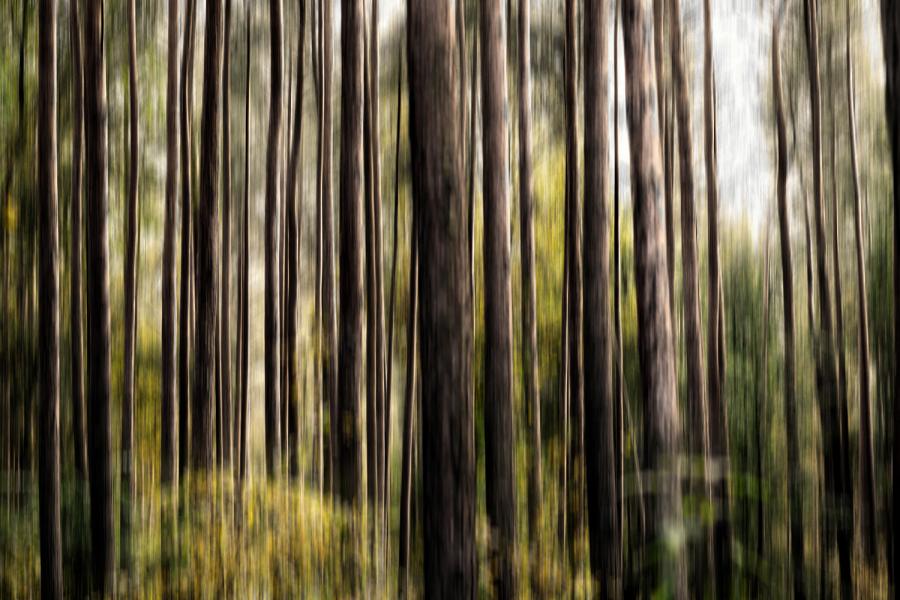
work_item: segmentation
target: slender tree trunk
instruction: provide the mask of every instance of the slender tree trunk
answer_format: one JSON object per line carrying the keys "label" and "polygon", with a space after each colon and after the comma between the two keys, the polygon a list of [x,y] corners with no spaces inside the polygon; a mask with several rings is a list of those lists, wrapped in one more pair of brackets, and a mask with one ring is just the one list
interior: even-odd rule
{"label": "slender tree trunk", "polygon": [[197,291],[196,358],[192,420],[192,468],[197,471],[207,471],[213,467],[213,425],[215,390],[215,371],[218,283],[216,257],[216,229],[221,177],[219,166],[219,131],[222,96],[221,79],[224,49],[224,21],[223,0],[207,0],[204,56],[203,109],[201,120],[201,151],[200,188],[197,229],[198,252],[197,261],[198,287]]}
{"label": "slender tree trunk", "polygon": [[240,404],[238,457],[239,463],[239,482],[243,482],[247,476],[248,446],[248,384],[249,374],[248,369],[249,325],[249,200],[250,178],[250,118],[251,64],[251,33],[252,13],[248,7],[246,33],[245,145],[244,187],[243,194],[243,235],[241,252],[242,256],[242,268],[240,288],[242,314],[240,321],[240,337],[241,341],[240,356]]}
{"label": "slender tree trunk", "polygon": [[340,375],[338,392],[339,416],[340,497],[347,505],[356,505],[360,498],[361,467],[359,433],[359,397],[361,389],[361,371],[363,291],[362,252],[361,246],[364,242],[363,223],[363,164],[362,139],[364,83],[363,62],[364,27],[362,0],[341,0],[341,76],[342,82],[341,105],[340,208],[340,336],[339,355]]}
{"label": "slender tree trunk", "polygon": [[[625,0],[622,11],[626,72],[626,102],[631,154],[634,213],[635,271],[637,294],[638,334],[641,374],[644,390],[645,464],[648,471],[654,473],[659,484],[657,495],[652,498],[648,540],[659,542],[670,527],[681,527],[682,509],[679,469],[677,462],[680,445],[679,435],[680,429],[676,393],[673,340],[665,266],[662,214],[658,210],[662,203],[659,138],[653,131],[655,116],[645,97],[654,91],[654,69],[651,51],[650,13],[648,0]],[[653,590],[669,579],[675,597],[686,597],[683,558],[669,555],[661,558],[649,575]]]}
{"label": "slender tree trunk", "polygon": [[55,0],[41,0],[38,5],[39,20],[38,39],[38,106],[37,129],[38,168],[39,306],[39,347],[42,354],[39,364],[40,441],[39,486],[41,592],[42,598],[62,598],[63,591],[62,568],[62,543],[60,511],[59,354],[59,285],[58,260],[59,256],[57,178],[57,4]]}
{"label": "slender tree trunk", "polygon": [[233,415],[231,363],[231,314],[230,305],[231,283],[231,215],[232,202],[231,183],[231,151],[230,88],[231,54],[230,49],[232,13],[232,0],[225,0],[224,33],[224,54],[222,72],[222,198],[221,287],[220,328],[219,351],[220,355],[222,411],[221,416],[223,467],[227,470],[232,469],[233,433]]}
{"label": "slender tree trunk", "polygon": [[265,422],[267,475],[271,481],[278,477],[280,466],[279,367],[279,321],[277,280],[278,276],[277,233],[279,158],[281,139],[283,67],[282,14],[282,0],[270,0],[269,5],[271,34],[270,63],[271,82],[270,97],[270,112],[267,147],[266,171],[265,276],[265,336],[267,341],[265,351]]}
{"label": "slender tree trunk", "polygon": [[616,504],[617,496],[614,439],[614,405],[611,374],[611,339],[609,305],[609,225],[607,192],[609,180],[607,163],[609,140],[607,120],[608,92],[608,54],[607,21],[609,9],[606,0],[588,0],[585,5],[584,26],[585,75],[584,96],[585,107],[596,107],[585,111],[585,134],[584,157],[585,180],[584,219],[585,234],[583,240],[584,267],[585,465],[591,565],[592,574],[599,584],[601,597],[618,597],[621,593],[619,533]]}
{"label": "slender tree trunk", "polygon": [[134,411],[135,347],[137,334],[136,287],[139,216],[139,111],[138,98],[135,0],[129,0],[128,7],[129,114],[128,204],[127,208],[125,261],[124,268],[125,302],[124,362],[120,468],[121,472],[120,561],[126,572],[130,570],[131,560],[131,547],[130,534],[132,517],[131,506],[134,489],[133,457],[134,435]]}
{"label": "slender tree trunk", "polygon": [[530,0],[521,0],[519,8],[518,23],[519,146],[519,199],[521,268],[523,393],[528,433],[528,494],[527,498],[530,553],[529,565],[532,571],[532,584],[535,595],[541,593],[538,573],[540,561],[540,528],[542,505],[541,415],[537,350],[536,286],[534,260],[534,239],[532,187],[531,140],[531,97]]}
{"label": "slender tree trunk", "polygon": [[178,187],[178,94],[179,87],[178,68],[178,0],[168,0],[168,38],[166,116],[166,172],[162,283],[161,354],[162,370],[161,393],[161,481],[164,486],[178,487],[177,448],[178,443],[175,374],[175,329],[176,325],[175,306],[175,228]]}
{"label": "slender tree trunk", "polygon": [[[860,389],[859,443],[860,508],[859,515],[863,556],[871,568],[877,566],[877,535],[875,493],[875,477],[870,390],[868,311],[862,216],[862,206],[857,149],[854,80],[849,30],[846,35],[846,57],[848,113],[855,208],[854,212],[859,320],[859,385]],[[850,21],[850,2],[846,6],[848,28]]]}
{"label": "slender tree trunk", "polygon": [[180,120],[181,132],[182,200],[181,263],[179,349],[179,470],[183,480],[190,457],[190,385],[192,289],[192,206],[192,119],[193,61],[194,30],[196,18],[196,0],[187,0],[186,17],[182,59],[181,115]]}
{"label": "slender tree trunk", "polygon": [[84,37],[85,148],[86,246],[86,265],[87,347],[91,349],[87,354],[87,398],[88,450],[90,477],[91,551],[93,562],[92,576],[95,593],[101,596],[114,593],[114,542],[110,438],[110,328],[109,315],[107,214],[108,208],[107,149],[107,117],[105,71],[105,53],[102,0],[86,2]]}
{"label": "slender tree trunk", "polygon": [[[84,413],[83,309],[82,258],[83,247],[82,236],[83,221],[82,212],[83,137],[84,127],[81,39],[78,1],[70,4],[70,37],[72,57],[72,84],[73,101],[72,134],[72,187],[70,208],[71,232],[70,264],[71,278],[70,288],[71,350],[72,422],[74,449],[74,462],[76,475],[83,483],[88,479]],[[5,283],[7,271],[5,267],[4,273]],[[177,40],[175,56],[177,61]],[[4,244],[4,262],[6,256]]]}
{"label": "slender tree trunk", "polygon": [[787,450],[790,550],[794,597],[799,600],[805,598],[804,565],[804,532],[797,413],[797,402],[795,384],[795,343],[793,274],[790,229],[786,188],[788,171],[788,153],[785,121],[782,103],[780,52],[780,20],[777,16],[773,21],[772,62],[774,100],[776,119],[777,158],[777,192],[781,254],[785,337],[784,360],[784,401]]}
{"label": "slender tree trunk", "polygon": [[424,596],[430,598],[475,598],[477,583],[475,533],[476,498],[474,416],[469,393],[472,330],[460,324],[470,323],[472,307],[470,278],[471,260],[467,245],[467,219],[463,191],[462,141],[457,119],[461,113],[456,55],[458,39],[454,24],[455,2],[448,0],[424,2],[407,2],[409,84],[411,108],[410,124],[413,189],[420,260],[424,268],[420,271],[422,396],[421,429],[423,492],[423,539],[430,541],[424,548]]}
{"label": "slender tree trunk", "polygon": [[322,325],[323,283],[323,165],[324,122],[323,47],[322,19],[323,9],[321,0],[314,2],[316,8],[314,33],[315,55],[314,81],[316,85],[317,131],[316,210],[316,259],[314,314],[314,339],[316,387],[314,410],[318,418],[316,422],[318,446],[316,460],[318,466],[319,486],[320,495],[326,490],[326,471],[329,455],[325,445],[326,425],[328,413],[328,407],[323,388],[323,329]]}
{"label": "slender tree trunk", "polygon": [[614,429],[613,433],[617,474],[616,489],[618,493],[617,506],[617,513],[621,543],[619,549],[623,576],[626,571],[624,561],[625,520],[624,463],[624,390],[625,386],[623,360],[624,356],[621,316],[621,249],[619,163],[619,89],[618,85],[619,69],[618,53],[619,41],[620,8],[621,0],[614,0],[613,83],[613,117],[614,139],[613,184],[614,218],[613,232],[614,258],[614,324],[616,345],[613,371]]}
{"label": "slender tree trunk", "polygon": [[499,598],[512,598],[518,596],[515,563],[515,540],[516,534],[514,441],[513,432],[512,348],[509,198],[507,175],[509,168],[507,119],[506,22],[502,0],[486,0],[481,3],[480,15],[483,137],[484,281],[485,316],[484,383],[485,473],[487,509],[492,541],[490,556],[495,594]]}
{"label": "slender tree trunk", "polygon": [[712,493],[718,514],[713,527],[713,556],[715,568],[716,593],[722,597],[731,597],[731,537],[729,483],[730,462],[728,446],[728,428],[720,356],[720,335],[721,307],[718,238],[718,197],[715,104],[715,87],[712,58],[712,26],[710,0],[704,0],[704,101],[707,190],[709,234],[709,309],[708,340],[709,442],[713,468],[719,472],[711,478]]}

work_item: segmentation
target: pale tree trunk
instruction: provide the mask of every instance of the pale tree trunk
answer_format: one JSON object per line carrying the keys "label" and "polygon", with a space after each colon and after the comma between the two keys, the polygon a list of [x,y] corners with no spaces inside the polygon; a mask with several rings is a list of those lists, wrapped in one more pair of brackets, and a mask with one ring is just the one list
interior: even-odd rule
{"label": "pale tree trunk", "polygon": [[[658,207],[662,206],[659,138],[653,130],[656,119],[650,99],[655,91],[649,0],[626,0],[622,6],[626,75],[626,103],[631,155],[634,214],[635,274],[637,293],[638,339],[644,406],[645,469],[654,474],[659,486],[651,499],[647,541],[659,543],[670,528],[682,526],[682,504],[678,458],[680,446],[672,329],[665,260],[663,221]],[[676,598],[686,598],[683,558],[666,554],[648,573],[651,590],[668,582]]]}
{"label": "pale tree trunk", "polygon": [[484,0],[481,4],[479,25],[481,40],[483,178],[485,339],[484,361],[484,413],[486,502],[492,541],[491,557],[494,591],[498,598],[512,598],[518,595],[515,563],[515,545],[516,529],[512,370],[512,350],[509,189],[507,184],[508,156],[506,45],[506,18],[502,0]]}
{"label": "pale tree trunk", "polygon": [[131,502],[134,491],[134,476],[133,472],[135,348],[137,333],[136,296],[137,288],[136,283],[139,218],[139,113],[137,80],[136,11],[134,0],[129,0],[127,8],[128,12],[129,107],[129,138],[128,187],[125,260],[124,269],[125,301],[124,364],[121,436],[120,553],[120,562],[126,572],[130,569],[131,557],[131,546],[130,535],[132,516]]}
{"label": "pale tree trunk", "polygon": [[107,169],[108,163],[104,33],[103,28],[102,1],[86,2],[84,37],[84,94],[86,231],[86,285],[87,327],[86,347],[92,349],[87,354],[87,414],[91,528],[92,580],[95,593],[101,596],[114,593],[114,539],[112,494],[110,410],[110,337],[108,271],[108,237],[107,233],[108,189]]}
{"label": "pale tree trunk", "polygon": [[609,180],[608,165],[609,135],[607,122],[609,94],[608,77],[608,21],[609,7],[606,0],[588,0],[585,5],[584,20],[585,83],[584,88],[584,105],[592,109],[585,111],[584,167],[585,175],[583,256],[584,262],[584,349],[585,475],[589,532],[591,573],[599,586],[600,596],[617,598],[620,594],[620,556],[614,440],[614,402],[612,394],[610,313],[609,308],[609,216],[607,195]]}
{"label": "pale tree trunk", "polygon": [[534,238],[532,188],[531,142],[531,103],[530,0],[520,0],[518,19],[519,153],[519,199],[521,272],[523,393],[528,433],[528,525],[533,592],[537,595],[540,591],[538,572],[540,561],[540,526],[542,511],[541,415],[537,350],[536,286],[534,262]]}
{"label": "pale tree trunk", "polygon": [[776,123],[777,155],[777,194],[781,253],[785,343],[784,352],[784,402],[788,466],[789,537],[791,568],[794,596],[797,600],[805,598],[804,569],[804,532],[797,413],[797,403],[795,383],[795,343],[793,274],[790,229],[787,198],[788,153],[784,112],[782,104],[780,53],[780,20],[777,16],[773,22],[772,60],[773,88]]}
{"label": "pale tree trunk", "polygon": [[57,180],[57,6],[56,0],[41,0],[38,5],[38,114],[37,118],[38,192],[39,313],[38,346],[42,355],[39,361],[39,489],[41,593],[43,598],[63,598],[62,543],[60,512],[59,371],[59,279],[58,264],[59,252]]}
{"label": "pale tree trunk", "polygon": [[[859,385],[860,389],[859,444],[860,508],[859,513],[861,539],[864,558],[872,568],[877,565],[877,541],[875,491],[875,475],[872,426],[872,414],[870,394],[868,306],[864,250],[860,180],[857,150],[854,80],[849,31],[846,35],[846,59],[849,132],[855,208],[854,217],[859,313]],[[850,2],[846,6],[848,28],[850,21]]]}
{"label": "pale tree trunk", "polygon": [[477,582],[475,532],[476,500],[474,408],[470,400],[472,330],[469,326],[472,312],[470,256],[467,244],[467,218],[463,187],[462,140],[458,120],[461,113],[458,68],[456,56],[458,40],[454,20],[456,5],[453,0],[411,1],[407,3],[408,58],[411,113],[410,120],[413,194],[417,224],[417,241],[420,254],[421,330],[422,403],[421,418],[423,539],[429,540],[424,549],[424,596],[430,598],[475,598]]}
{"label": "pale tree trunk", "polygon": [[[659,137],[661,141],[661,148],[664,182],[666,253],[670,306],[670,310],[673,320],[673,335],[676,335],[675,286],[675,239],[673,205],[674,179],[672,155],[674,150],[672,136],[674,118],[668,101],[670,92],[668,74],[664,55],[666,32],[666,4],[674,5],[675,0],[653,0],[654,57],[656,72],[657,117],[659,122]],[[668,34],[672,38],[671,25]]]}
{"label": "pale tree trunk", "polygon": [[376,296],[377,292],[375,251],[372,148],[371,89],[369,77],[369,47],[366,43],[364,50],[364,74],[365,80],[363,109],[364,113],[363,134],[365,188],[364,199],[366,259],[365,263],[366,317],[366,411],[367,499],[375,516],[372,520],[372,539],[370,543],[375,544],[374,529],[379,511],[380,499],[379,471],[381,466],[378,443],[380,423],[377,413],[377,392],[376,388],[377,364]]}
{"label": "pale tree trunk", "polygon": [[175,372],[175,244],[176,208],[178,187],[178,0],[168,0],[167,88],[166,105],[166,175],[162,281],[161,356],[162,370],[161,393],[161,481],[163,485],[177,488],[178,482],[177,455],[177,422]]}
{"label": "pale tree trunk", "polygon": [[[615,364],[613,368],[614,422],[614,430],[613,434],[615,453],[616,482],[618,508],[617,512],[620,539],[624,541],[626,537],[625,524],[626,520],[624,482],[624,411],[624,389],[623,342],[621,316],[621,243],[619,163],[619,89],[618,85],[619,63],[618,57],[620,18],[620,0],[614,0],[613,87],[613,111],[614,141],[613,184],[614,218],[613,232],[614,258],[614,324],[616,345],[614,358]],[[624,542],[619,547],[623,575],[627,570],[624,561]]]}
{"label": "pale tree trunk", "polygon": [[197,226],[197,282],[196,359],[192,420],[192,469],[200,472],[209,471],[213,466],[213,426],[215,391],[215,370],[218,286],[216,229],[221,179],[219,165],[219,132],[222,89],[221,78],[224,49],[224,21],[223,0],[207,0],[204,58],[203,103],[201,122],[201,155],[198,217]]}

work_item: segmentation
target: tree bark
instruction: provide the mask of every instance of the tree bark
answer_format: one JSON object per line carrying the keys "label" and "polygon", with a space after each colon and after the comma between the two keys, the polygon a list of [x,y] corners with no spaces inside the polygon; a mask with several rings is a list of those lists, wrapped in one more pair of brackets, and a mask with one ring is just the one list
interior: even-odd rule
{"label": "tree bark", "polygon": [[114,593],[114,541],[110,439],[110,359],[107,214],[108,208],[107,149],[107,115],[105,69],[105,53],[102,0],[93,0],[86,3],[84,35],[85,149],[86,245],[86,263],[87,347],[91,349],[87,354],[87,398],[89,478],[90,491],[92,576],[95,593],[101,596]]}
{"label": "tree bark", "polygon": [[591,571],[600,588],[600,596],[617,598],[620,594],[620,558],[614,438],[614,405],[611,374],[611,341],[609,299],[609,226],[607,195],[609,180],[607,162],[609,146],[608,125],[608,54],[607,21],[609,9],[606,0],[588,0],[585,5],[584,22],[585,81],[584,90],[584,105],[592,109],[585,111],[584,168],[585,172],[584,223],[584,354],[585,464]]}
{"label": "tree bark", "polygon": [[[854,80],[849,31],[846,35],[846,57],[848,112],[852,174],[855,206],[854,214],[856,261],[857,271],[859,322],[859,363],[860,375],[859,432],[858,436],[859,452],[860,502],[859,518],[863,555],[871,568],[877,566],[877,535],[875,493],[875,475],[870,391],[868,307],[863,235],[861,191],[857,149]],[[848,28],[850,21],[850,2],[846,6]]]}
{"label": "tree bark", "polygon": [[[670,306],[670,313],[673,319],[673,336],[677,336],[675,301],[675,260],[674,197],[674,164],[672,160],[673,146],[672,134],[674,118],[668,102],[670,81],[666,68],[667,63],[664,57],[666,30],[666,4],[673,5],[675,0],[653,0],[654,57],[656,69],[656,79],[657,115],[659,123],[659,138],[661,142],[662,166],[663,170],[665,211],[666,256]],[[667,36],[672,37],[671,25]]]}
{"label": "tree bark", "polygon": [[787,198],[788,153],[784,112],[782,104],[780,53],[780,19],[776,17],[773,22],[772,60],[773,90],[776,121],[777,159],[777,195],[781,252],[785,347],[784,352],[784,402],[787,450],[790,551],[794,598],[805,599],[804,564],[804,531],[797,414],[797,403],[795,383],[795,343],[793,274],[790,229]]}
{"label": "tree bark", "polygon": [[39,363],[40,442],[39,479],[40,550],[41,594],[43,598],[62,598],[63,592],[60,502],[59,377],[59,276],[57,263],[59,256],[57,178],[57,4],[55,0],[41,0],[38,5],[38,111],[37,122],[38,186],[39,319],[38,346],[42,354]]}
{"label": "tree bark", "polygon": [[[614,139],[613,184],[614,219],[613,231],[614,241],[614,282],[614,327],[616,344],[613,386],[614,404],[614,434],[615,460],[617,473],[616,488],[618,494],[617,503],[617,512],[620,540],[624,540],[625,536],[624,449],[624,387],[624,358],[621,313],[621,248],[619,158],[619,89],[618,85],[619,69],[618,50],[619,44],[620,6],[621,0],[614,0],[613,83],[613,117]],[[619,546],[623,575],[626,571],[624,561],[624,542]]]}
{"label": "tree bark", "polygon": [[178,488],[177,452],[178,435],[177,426],[175,356],[175,248],[176,207],[178,190],[178,94],[179,87],[178,66],[178,0],[168,0],[167,84],[166,109],[166,172],[162,283],[161,352],[162,373],[161,390],[161,484]]}
{"label": "tree bark", "polygon": [[457,119],[461,113],[457,61],[457,31],[453,25],[456,6],[452,0],[425,2],[410,0],[407,5],[409,83],[411,110],[410,124],[413,190],[420,264],[421,326],[422,405],[421,416],[423,539],[430,540],[424,549],[424,596],[430,598],[475,598],[477,583],[475,533],[476,496],[474,418],[469,392],[472,341],[471,318],[470,256],[467,245],[467,218],[463,192],[462,142]]}
{"label": "tree bark", "polygon": [[282,0],[270,0],[269,5],[271,34],[270,61],[271,84],[270,93],[270,112],[267,147],[266,175],[265,260],[265,333],[267,342],[265,350],[265,422],[267,475],[271,481],[278,477],[280,467],[279,364],[279,313],[277,303],[278,292],[277,288],[278,274],[277,238],[279,191],[278,185],[281,138],[283,70]]}
{"label": "tree bark", "polygon": [[[658,543],[669,528],[681,526],[682,508],[679,469],[677,462],[680,445],[679,435],[680,429],[676,393],[673,342],[664,250],[663,223],[659,208],[662,204],[659,137],[653,131],[656,118],[651,98],[654,93],[654,69],[651,48],[649,0],[626,0],[622,6],[622,13],[626,71],[626,103],[633,175],[635,270],[637,294],[638,336],[641,376],[644,388],[645,468],[656,475],[660,487],[649,503],[651,507],[647,539]],[[670,578],[674,595],[680,598],[687,597],[682,558],[667,554],[649,573],[651,589],[657,588]]]}
{"label": "tree bark", "polygon": [[231,314],[230,305],[231,283],[231,207],[232,203],[231,184],[231,154],[230,85],[231,55],[230,48],[232,13],[232,0],[225,0],[224,31],[224,53],[222,71],[222,219],[221,264],[220,333],[219,344],[221,388],[221,437],[223,468],[228,471],[232,469],[233,435],[233,414],[231,364]]}
{"label": "tree bark", "polygon": [[251,27],[252,15],[248,5],[246,37],[245,142],[245,163],[243,199],[243,223],[241,255],[242,263],[240,289],[241,306],[240,329],[240,345],[239,424],[239,440],[236,460],[239,461],[238,478],[242,485],[247,473],[248,449],[247,439],[248,427],[248,394],[249,298],[249,230],[250,128],[251,42]]}
{"label": "tree bark", "polygon": [[134,0],[129,0],[127,8],[128,30],[129,92],[129,138],[128,187],[125,260],[124,269],[125,303],[124,361],[120,467],[121,471],[120,562],[126,572],[130,569],[131,559],[130,535],[132,515],[131,503],[134,492],[134,477],[133,473],[135,348],[137,334],[136,283],[139,219],[139,117],[136,44],[136,10]]}

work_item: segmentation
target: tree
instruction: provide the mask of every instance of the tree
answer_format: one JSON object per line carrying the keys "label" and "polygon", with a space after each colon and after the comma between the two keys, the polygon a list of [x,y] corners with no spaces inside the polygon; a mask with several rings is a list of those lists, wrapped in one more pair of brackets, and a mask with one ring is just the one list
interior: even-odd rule
{"label": "tree", "polygon": [[231,268],[231,206],[232,202],[231,185],[230,77],[231,61],[230,47],[232,12],[232,0],[225,0],[224,31],[224,51],[222,71],[222,235],[221,248],[221,286],[219,319],[220,323],[219,341],[221,392],[221,430],[222,434],[220,439],[223,467],[227,470],[232,467],[233,435],[233,412],[231,380],[231,337],[230,333],[231,317],[230,310]]}
{"label": "tree", "polygon": [[422,389],[421,422],[423,538],[430,541],[424,549],[424,596],[430,598],[474,598],[476,590],[475,512],[476,508],[474,423],[473,406],[469,399],[471,328],[464,326],[471,317],[470,258],[467,246],[467,218],[463,192],[463,167],[461,157],[459,78],[456,56],[458,39],[454,25],[455,2],[448,0],[425,2],[410,0],[407,4],[407,51],[410,97],[411,166],[420,266],[419,276]]}
{"label": "tree", "polygon": [[542,508],[541,418],[537,348],[536,286],[532,195],[531,126],[531,103],[530,0],[520,0],[518,19],[519,150],[519,201],[521,266],[523,391],[528,432],[528,525],[532,570],[537,571],[539,556],[539,532]]}
{"label": "tree", "polygon": [[270,109],[266,163],[265,252],[265,334],[268,342],[265,349],[265,408],[266,470],[270,480],[277,479],[280,466],[279,367],[279,313],[277,305],[278,290],[277,231],[279,156],[281,141],[281,134],[283,71],[282,0],[269,0],[270,32]]}
{"label": "tree", "polygon": [[[859,320],[859,362],[860,376],[859,433],[860,515],[860,530],[864,555],[870,566],[875,566],[877,559],[877,541],[875,495],[875,474],[872,432],[872,414],[870,394],[868,306],[865,263],[863,245],[861,193],[857,151],[854,82],[849,30],[846,35],[846,57],[848,112],[852,174],[855,206],[854,214]],[[850,3],[846,2],[846,21],[848,28],[850,21]]]}
{"label": "tree", "polygon": [[84,389],[83,330],[82,237],[83,219],[82,215],[83,135],[84,131],[81,41],[81,31],[78,2],[72,2],[70,8],[70,39],[72,51],[72,88],[73,92],[72,143],[72,192],[70,205],[71,235],[70,262],[71,277],[70,288],[71,349],[72,423],[74,447],[74,462],[77,477],[83,482],[87,482],[87,454],[84,417]]}
{"label": "tree", "polygon": [[177,423],[175,379],[175,305],[174,301],[175,275],[175,227],[178,181],[178,92],[179,85],[178,71],[178,0],[168,0],[168,38],[166,120],[166,166],[162,285],[161,354],[162,371],[161,394],[161,484],[177,487],[178,478],[177,461]]}
{"label": "tree", "polygon": [[[666,29],[666,5],[674,5],[673,0],[653,0],[654,57],[656,66],[657,100],[657,109],[663,166],[665,210],[665,225],[667,268],[670,302],[670,313],[675,316],[675,262],[674,199],[674,171],[672,133],[674,126],[674,118],[668,101],[670,82],[664,56]],[[673,35],[671,29],[668,33],[670,39]]]}
{"label": "tree", "polygon": [[[624,525],[625,521],[624,500],[624,393],[624,358],[621,315],[621,252],[619,162],[619,102],[618,85],[619,63],[618,59],[620,0],[614,0],[613,83],[613,101],[614,147],[613,180],[614,222],[613,229],[614,243],[614,330],[616,343],[613,385],[614,405],[614,441],[617,478],[616,487],[618,494],[618,510],[617,514],[621,539],[625,536]],[[624,556],[624,544],[620,544],[620,561]]]}
{"label": "tree", "polygon": [[487,510],[494,542],[491,559],[493,569],[495,594],[501,598],[511,598],[517,595],[515,560],[516,517],[515,504],[515,468],[513,452],[512,328],[511,317],[509,206],[507,181],[508,161],[506,42],[503,6],[500,0],[487,0],[481,3],[480,15],[482,95],[483,164],[485,343],[484,383],[485,473]]}
{"label": "tree", "polygon": [[57,44],[56,40],[57,8],[55,0],[41,0],[39,4],[38,56],[39,76],[37,134],[38,158],[39,295],[39,346],[43,355],[39,361],[40,431],[39,487],[41,590],[43,598],[63,598],[62,568],[62,544],[60,511],[59,373],[59,282],[58,265],[59,243],[58,236],[56,86],[57,62]]}
{"label": "tree", "polygon": [[608,91],[607,17],[609,4],[604,0],[590,0],[585,4],[584,27],[585,76],[584,105],[595,108],[585,111],[584,168],[585,172],[584,221],[584,353],[585,465],[590,548],[591,572],[600,585],[602,596],[619,596],[620,570],[619,529],[617,515],[617,492],[613,428],[614,410],[611,381],[611,341],[609,299],[609,225],[607,193],[609,179],[607,162],[609,141],[607,121]]}
{"label": "tree", "polygon": [[[655,474],[659,483],[658,494],[650,499],[649,540],[658,541],[670,527],[680,526],[682,515],[679,469],[677,464],[680,428],[675,386],[674,355],[663,240],[663,226],[658,208],[662,205],[659,138],[652,131],[653,112],[644,99],[647,92],[654,90],[654,75],[651,51],[651,32],[648,0],[626,0],[622,5],[622,20],[626,74],[626,103],[631,155],[634,211],[635,271],[637,293],[638,343],[644,402],[645,469]],[[667,555],[651,572],[651,584],[658,588],[669,574],[676,597],[686,597],[682,558]]]}
{"label": "tree", "polygon": [[130,535],[131,525],[131,499],[134,493],[133,457],[134,435],[134,395],[135,345],[137,333],[136,273],[138,248],[139,178],[139,118],[136,45],[135,0],[129,0],[128,7],[129,114],[129,147],[127,217],[126,226],[126,252],[124,269],[125,301],[124,364],[121,439],[121,521],[120,528],[121,538],[120,557],[122,566],[128,571],[131,561]]}
{"label": "tree", "polygon": [[84,116],[85,137],[86,263],[87,347],[91,349],[87,354],[87,403],[89,478],[90,493],[92,574],[96,595],[114,594],[114,542],[110,439],[110,339],[108,278],[107,193],[107,123],[104,38],[102,0],[86,2],[84,37]]}
{"label": "tree", "polygon": [[795,383],[795,358],[793,274],[789,216],[786,191],[788,170],[788,152],[785,120],[782,99],[780,53],[780,14],[773,19],[772,46],[772,65],[773,89],[776,124],[777,158],[777,194],[781,253],[784,320],[784,402],[787,450],[790,551],[794,598],[805,599],[804,568],[804,534],[799,446],[797,416],[797,403]]}
{"label": "tree", "polygon": [[248,449],[247,437],[248,427],[248,383],[249,373],[248,369],[249,323],[249,229],[250,131],[251,41],[251,27],[252,15],[248,6],[246,33],[245,143],[244,187],[243,194],[243,218],[241,258],[240,304],[241,308],[240,325],[240,341],[239,360],[240,382],[239,386],[238,449],[236,460],[239,464],[238,479],[242,485],[247,473]]}
{"label": "tree", "polygon": [[222,95],[221,78],[224,50],[224,21],[223,0],[207,0],[203,88],[203,110],[201,120],[201,147],[200,192],[197,227],[198,254],[197,259],[198,288],[197,292],[196,361],[192,421],[192,468],[198,471],[207,471],[214,466],[213,426],[215,391],[215,371],[218,283],[216,257],[217,244],[216,233],[221,176],[219,165],[219,135]]}

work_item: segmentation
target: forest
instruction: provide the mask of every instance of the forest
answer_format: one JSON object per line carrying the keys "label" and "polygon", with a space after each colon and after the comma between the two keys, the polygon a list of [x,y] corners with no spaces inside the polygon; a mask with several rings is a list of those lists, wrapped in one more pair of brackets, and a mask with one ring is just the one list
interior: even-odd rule
{"label": "forest", "polygon": [[896,599],[895,481],[900,388],[900,185],[900,1],[883,0],[0,0],[0,304],[0,598],[842,598]]}

